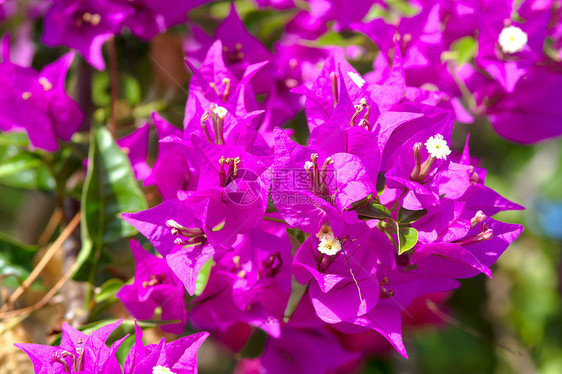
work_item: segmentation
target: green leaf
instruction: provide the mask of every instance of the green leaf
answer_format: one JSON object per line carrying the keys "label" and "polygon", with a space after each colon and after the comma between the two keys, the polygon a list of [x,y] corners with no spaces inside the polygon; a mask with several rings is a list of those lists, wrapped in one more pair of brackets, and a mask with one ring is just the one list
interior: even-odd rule
{"label": "green leaf", "polygon": [[3,160],[0,166],[0,178],[3,178],[18,174],[18,173],[29,170],[34,169],[42,165],[41,159],[36,155],[32,153],[26,152],[20,152],[15,155],[7,159]]}
{"label": "green leaf", "polygon": [[395,9],[399,12],[405,16],[412,16],[420,12],[419,11],[419,10],[415,8],[415,7],[404,0],[386,0],[385,3],[389,6]]}
{"label": "green leaf", "polygon": [[316,41],[318,45],[335,45],[340,46],[345,44],[345,40],[341,34],[339,33],[333,32],[329,32],[324,34],[319,38]]}
{"label": "green leaf", "polygon": [[404,253],[414,247],[418,240],[418,234],[417,230],[411,227],[400,227],[398,234],[399,243],[398,254],[400,255]]}
{"label": "green leaf", "polygon": [[386,183],[386,179],[384,175],[384,173],[380,172],[378,175],[376,185],[377,195],[380,196],[384,191]]}
{"label": "green leaf", "polygon": [[240,353],[242,357],[247,358],[256,358],[261,356],[263,352],[267,338],[266,333],[261,329],[254,329],[252,334],[246,342]]}
{"label": "green leaf", "polygon": [[285,26],[295,15],[297,11],[286,11],[282,12],[274,11],[265,11],[262,10],[254,12],[254,13],[261,16],[259,23],[260,28],[257,31],[256,36],[267,44],[268,40],[276,40],[281,34]]}
{"label": "green leaf", "polygon": [[211,229],[212,232],[215,232],[223,230],[225,226],[226,220],[223,220],[220,222],[212,228]]}
{"label": "green leaf", "polygon": [[158,101],[151,102],[138,106],[133,109],[132,114],[134,118],[145,118],[150,116],[152,112],[159,112],[165,110],[166,106],[166,102],[162,100]]}
{"label": "green leaf", "polygon": [[27,133],[23,132],[10,132],[8,133],[0,133],[0,146],[11,145],[21,147],[29,147],[30,143]]}
{"label": "green leaf", "polygon": [[371,202],[372,198],[372,194],[369,194],[368,196],[361,200],[355,202],[346,210],[355,210],[361,207],[366,206]]}
{"label": "green leaf", "polygon": [[124,92],[128,102],[133,106],[139,103],[141,99],[141,88],[139,82],[135,78],[127,75],[124,79]]}
{"label": "green leaf", "polygon": [[8,134],[0,134],[0,184],[12,187],[26,189],[54,190],[55,182],[48,168],[43,162],[39,152],[33,152],[21,149],[29,146],[29,142],[25,133],[12,133]]}
{"label": "green leaf", "polygon": [[398,213],[398,220],[400,224],[408,224],[414,222],[418,220],[427,214],[427,210],[424,209],[420,210],[409,210],[402,207],[400,207]]}
{"label": "green leaf", "polygon": [[135,344],[137,338],[133,333],[127,337],[119,347],[118,351],[116,352],[115,356],[120,365],[123,367],[129,352],[133,345]]}
{"label": "green leaf", "polygon": [[103,71],[105,72],[96,72],[92,80],[92,100],[95,105],[99,107],[103,107],[111,105],[110,82],[109,72]]}
{"label": "green leaf", "polygon": [[307,238],[308,234],[305,233],[298,229],[286,229],[287,234],[290,242],[291,244],[291,252],[293,257],[294,257],[297,251],[302,244]]}
{"label": "green leaf", "polygon": [[36,248],[31,246],[27,246],[17,242],[12,239],[0,234],[0,273],[5,279],[0,279],[0,283],[4,286],[15,288],[19,285],[18,278],[21,282],[29,275],[33,268],[33,259],[36,252]]}
{"label": "green leaf", "polygon": [[360,219],[364,220],[377,219],[384,219],[391,216],[390,212],[385,206],[377,202],[373,202],[366,206],[356,209]]}
{"label": "green leaf", "polygon": [[205,288],[208,282],[212,267],[213,267],[214,263],[213,259],[211,258],[204,264],[202,268],[197,277],[195,287],[194,296],[198,296],[201,295]]}
{"label": "green leaf", "polygon": [[102,127],[97,127],[91,132],[88,170],[82,193],[82,216],[81,229],[82,247],[77,259],[79,267],[73,278],[77,280],[86,280],[94,284],[98,266],[102,263],[111,262],[113,250],[110,245],[122,238],[134,235],[137,231],[120,217],[122,212],[134,212],[146,209],[147,205],[144,195],[139,188],[127,157],[115,142],[108,130]]}
{"label": "green leaf", "polygon": [[366,16],[363,18],[362,22],[365,23],[369,22],[375,19],[382,18],[386,17],[386,11],[381,5],[377,4],[374,4],[370,9]]}
{"label": "green leaf", "polygon": [[291,291],[289,300],[283,316],[284,323],[288,323],[290,319],[294,313],[300,301],[306,292],[309,286],[309,284],[304,285],[299,283],[293,275],[291,285]]}
{"label": "green leaf", "polygon": [[476,40],[470,36],[466,36],[454,42],[451,46],[451,50],[442,53],[442,60],[446,61],[450,60],[454,60],[459,66],[470,61],[476,55],[478,48],[478,44]]}
{"label": "green leaf", "polygon": [[104,283],[100,288],[98,293],[96,291],[95,299],[96,303],[100,303],[107,300],[115,299],[115,294],[121,289],[124,284],[122,280],[116,278],[112,278]]}
{"label": "green leaf", "polygon": [[1,178],[0,179],[0,184],[7,186],[24,189],[35,190],[52,191],[56,188],[56,183],[52,175],[46,167],[43,166],[36,169],[23,171],[17,174]]}

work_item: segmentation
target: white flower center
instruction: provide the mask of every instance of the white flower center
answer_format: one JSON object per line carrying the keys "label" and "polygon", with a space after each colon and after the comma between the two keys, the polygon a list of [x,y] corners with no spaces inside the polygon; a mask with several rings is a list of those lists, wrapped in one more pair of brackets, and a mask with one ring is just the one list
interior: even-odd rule
{"label": "white flower center", "polygon": [[510,26],[504,28],[500,33],[498,41],[503,52],[511,54],[516,53],[522,51],[527,44],[528,40],[528,35],[524,31],[519,28],[515,26]]}
{"label": "white flower center", "polygon": [[152,370],[152,374],[173,374],[173,373],[169,368],[162,366],[154,366]]}
{"label": "white flower center", "polygon": [[216,114],[219,118],[223,119],[225,118],[228,112],[227,111],[224,107],[218,106],[216,106],[216,107],[212,109],[215,115]]}
{"label": "white flower center", "polygon": [[338,239],[331,235],[325,235],[321,240],[319,244],[318,249],[321,253],[332,256],[338,253],[342,248],[341,249],[341,244]]}
{"label": "white flower center", "polygon": [[347,73],[349,76],[358,87],[361,88],[366,82],[360,75],[352,71],[348,71]]}
{"label": "white flower center", "polygon": [[446,158],[451,152],[447,144],[442,135],[438,134],[431,137],[426,141],[425,145],[428,152],[431,156],[440,159],[446,160]]}
{"label": "white flower center", "polygon": [[28,91],[24,91],[26,92],[23,92],[21,96],[23,100],[28,100],[32,95],[32,93]]}

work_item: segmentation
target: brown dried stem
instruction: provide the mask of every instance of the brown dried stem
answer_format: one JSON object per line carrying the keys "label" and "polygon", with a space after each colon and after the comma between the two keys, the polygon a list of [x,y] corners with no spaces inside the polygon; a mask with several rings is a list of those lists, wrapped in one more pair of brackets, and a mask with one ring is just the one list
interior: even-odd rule
{"label": "brown dried stem", "polygon": [[14,304],[17,299],[28,289],[49,262],[78,225],[80,221],[80,212],[78,212],[56,240],[47,251],[33,270],[29,276],[14,292],[8,299],[6,303],[0,310],[0,313],[6,312],[9,307]]}
{"label": "brown dried stem", "polygon": [[40,236],[38,240],[38,245],[41,246],[45,245],[49,240],[51,238],[57,227],[63,219],[63,212],[61,209],[57,208],[51,216],[48,222],[46,227]]}
{"label": "brown dried stem", "polygon": [[33,305],[29,307],[24,308],[2,313],[0,313],[0,320],[5,319],[16,317],[27,314],[30,314],[40,309],[48,303],[64,285],[70,278],[75,270],[77,269],[77,263],[74,263],[72,266],[40,301]]}

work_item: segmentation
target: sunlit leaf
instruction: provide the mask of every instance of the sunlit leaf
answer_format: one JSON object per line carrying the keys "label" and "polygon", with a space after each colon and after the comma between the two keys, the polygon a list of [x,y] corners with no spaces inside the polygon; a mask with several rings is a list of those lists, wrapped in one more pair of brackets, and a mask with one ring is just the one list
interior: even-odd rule
{"label": "sunlit leaf", "polygon": [[96,303],[100,303],[107,300],[115,299],[115,294],[120,290],[124,283],[121,279],[112,278],[104,283],[96,294],[95,299]]}
{"label": "sunlit leaf", "polygon": [[400,255],[414,247],[418,240],[418,234],[417,230],[411,227],[400,227],[398,233],[399,244],[398,253]]}
{"label": "sunlit leaf", "polygon": [[306,292],[308,288],[308,284],[304,285],[299,283],[293,276],[292,278],[291,287],[291,291],[288,303],[283,316],[284,323],[288,323],[290,319],[294,313],[300,301]]}
{"label": "sunlit leaf", "polygon": [[88,170],[82,196],[82,206],[83,210],[81,228],[82,247],[77,260],[79,268],[75,275],[75,279],[84,280],[95,282],[95,275],[98,267],[103,259],[111,258],[110,245],[121,238],[134,235],[137,231],[120,217],[122,212],[134,212],[146,209],[147,205],[144,195],[139,188],[127,157],[117,145],[109,131],[101,126],[92,131],[89,156]]}
{"label": "sunlit leaf", "polygon": [[20,152],[14,156],[7,159],[3,160],[0,166],[0,178],[3,178],[15,175],[21,172],[34,169],[42,165],[42,160],[32,153]]}
{"label": "sunlit leaf", "polygon": [[199,273],[196,280],[194,295],[197,296],[201,295],[205,288],[208,282],[212,267],[213,267],[214,263],[213,259],[211,258],[204,264]]}
{"label": "sunlit leaf", "polygon": [[398,213],[398,220],[401,224],[414,222],[418,220],[427,214],[427,210],[424,209],[420,210],[409,210],[402,207],[400,207]]}

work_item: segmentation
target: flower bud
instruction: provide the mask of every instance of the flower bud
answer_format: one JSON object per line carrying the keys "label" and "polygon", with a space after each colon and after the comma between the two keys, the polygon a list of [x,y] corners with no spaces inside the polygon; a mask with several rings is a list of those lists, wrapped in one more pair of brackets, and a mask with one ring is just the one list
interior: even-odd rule
{"label": "flower bud", "polygon": [[486,213],[485,215],[480,209],[471,220],[471,228],[475,227],[477,224],[483,222],[487,217]]}

